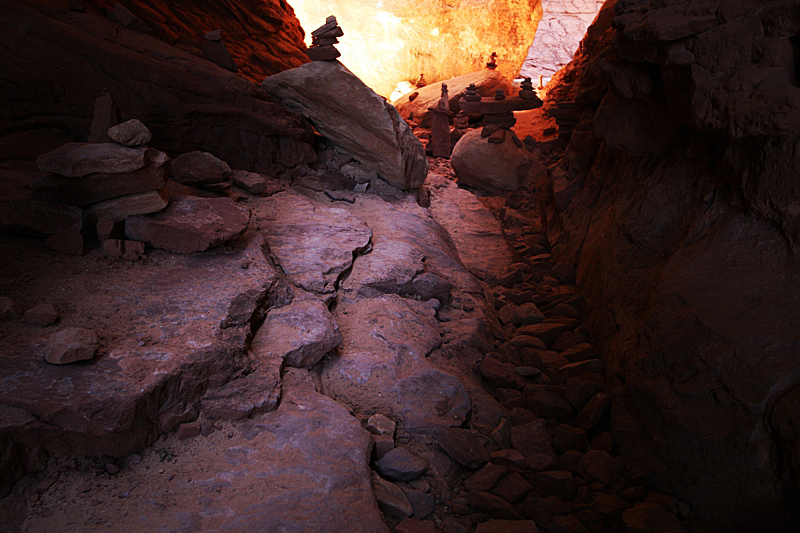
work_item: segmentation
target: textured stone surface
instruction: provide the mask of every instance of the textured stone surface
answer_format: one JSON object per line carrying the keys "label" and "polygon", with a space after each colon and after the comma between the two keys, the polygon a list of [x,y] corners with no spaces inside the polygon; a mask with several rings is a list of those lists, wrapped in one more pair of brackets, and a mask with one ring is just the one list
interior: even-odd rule
{"label": "textured stone surface", "polygon": [[515,144],[507,132],[504,143],[490,143],[488,137],[482,137],[480,128],[469,131],[461,137],[454,147],[451,157],[451,162],[460,182],[470,186],[491,191],[502,190],[515,190],[519,188],[530,167],[532,158],[531,153]]}
{"label": "textured stone surface", "polygon": [[94,225],[101,218],[114,222],[121,222],[131,215],[155,213],[166,208],[169,202],[169,192],[168,188],[118,197],[91,205],[83,212],[84,220],[87,226]]}
{"label": "textured stone surface", "polygon": [[[194,150],[210,151],[236,168],[248,170],[265,170],[275,162],[289,166],[314,160],[309,126],[301,118],[272,103],[251,84],[267,75],[302,63],[302,33],[287,4],[274,0],[249,6],[221,0],[211,0],[190,4],[169,4],[156,0],[127,5],[153,30],[150,35],[123,27],[101,16],[66,12],[62,8],[11,0],[3,2],[0,29],[4,47],[11,50],[0,78],[3,96],[0,117],[12,130],[51,127],[72,132],[81,139],[87,138],[95,99],[106,88],[123,113],[123,119],[136,118],[147,124],[153,135],[151,145],[177,155]],[[202,36],[212,23],[239,37],[235,47],[229,42],[234,58],[243,54],[254,60],[241,66],[240,73],[251,76],[249,81],[199,57]],[[97,0],[94,7],[113,8],[114,1]],[[167,43],[180,43],[182,49]]]}
{"label": "textured stone surface", "polygon": [[363,220],[339,208],[325,206],[295,194],[279,193],[253,206],[254,212],[259,221],[259,228],[284,271],[290,276],[291,280],[305,290],[319,294],[332,294],[337,288],[340,274],[352,265],[354,253],[365,250],[369,244],[372,233]]}
{"label": "textured stone surface", "polygon": [[548,80],[554,73],[570,62],[586,32],[604,2],[603,0],[542,0],[543,13],[537,27],[535,35],[519,74],[520,77],[531,77],[537,85],[539,74]]}
{"label": "textured stone surface", "polygon": [[96,333],[90,329],[70,327],[52,334],[49,337],[45,356],[48,363],[60,365],[89,359],[93,358],[98,348],[98,341]]}
{"label": "textured stone surface", "polygon": [[153,149],[144,149],[145,166],[130,172],[111,173],[101,172],[89,174],[78,178],[68,178],[53,174],[46,174],[39,177],[30,184],[31,196],[34,200],[62,203],[79,206],[85,206],[117,197],[157,190],[162,188],[166,185],[169,159],[164,153]]}
{"label": "textured stone surface", "polygon": [[327,393],[338,400],[357,407],[362,412],[381,412],[403,421],[406,429],[458,425],[465,419],[470,410],[470,399],[462,384],[455,377],[432,366],[425,357],[441,343],[432,309],[424,303],[406,300],[394,295],[388,295],[344,305],[340,303],[337,307],[335,317],[342,331],[343,340],[339,353],[326,364],[321,375],[323,385]]}
{"label": "textured stone surface", "polygon": [[293,111],[307,117],[321,134],[365,165],[376,171],[385,180],[402,189],[415,189],[425,181],[428,166],[423,147],[394,107],[370,89],[338,61],[316,61],[266,78],[261,85],[274,99]]}
{"label": "textured stone surface", "polygon": [[548,431],[546,422],[540,418],[536,420],[523,425],[513,427],[511,430],[511,438],[514,448],[520,451],[525,458],[528,467],[535,471],[540,471],[545,470],[553,465],[557,458],[552,446],[552,440]]}
{"label": "textured stone surface", "polygon": [[[467,87],[471,84],[475,84],[481,97],[494,97],[497,89],[502,89],[506,95],[510,95],[512,91],[511,82],[497,70],[484,69],[434,83],[421,87],[397,100],[395,106],[402,117],[406,120],[412,121],[424,128],[431,128],[431,118],[430,107],[436,107],[441,97],[441,89],[442,83],[447,83],[449,102],[449,110],[456,115],[460,110],[460,101]],[[412,94],[416,94],[415,98],[411,99]]]}
{"label": "textured stone surface", "polygon": [[300,368],[313,366],[326,354],[338,346],[342,340],[339,329],[324,303],[315,296],[308,294],[303,297],[296,296],[291,304],[269,311],[264,322],[252,342],[251,349],[255,356],[261,359],[281,359],[285,365]]}
{"label": "textured stone surface", "polygon": [[37,159],[37,165],[40,170],[71,178],[81,177],[94,173],[116,174],[135,171],[146,165],[145,148],[131,148],[112,143],[68,143],[63,146],[50,152],[40,155]]}
{"label": "textured stone surface", "polygon": [[247,228],[250,218],[250,210],[244,206],[239,206],[227,198],[215,198],[207,199],[189,196],[177,196],[171,200],[167,209],[152,215],[131,215],[126,220],[126,236],[130,239],[144,242],[153,247],[176,253],[192,253],[206,250],[235,239],[242,235]]}
{"label": "textured stone surface", "polygon": [[108,135],[113,141],[130,147],[144,145],[151,141],[152,135],[148,128],[140,121],[136,119],[132,119],[122,123],[112,126],[108,130]]}
{"label": "textured stone surface", "polygon": [[171,173],[177,182],[187,185],[199,185],[222,182],[231,175],[231,170],[228,164],[208,152],[194,151],[179,156],[171,163]]}

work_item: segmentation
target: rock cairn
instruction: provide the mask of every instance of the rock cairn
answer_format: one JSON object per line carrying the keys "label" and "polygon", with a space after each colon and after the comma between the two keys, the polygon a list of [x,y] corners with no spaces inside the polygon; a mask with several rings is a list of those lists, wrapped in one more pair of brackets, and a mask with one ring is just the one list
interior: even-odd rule
{"label": "rock cairn", "polygon": [[431,135],[430,147],[434,157],[449,157],[451,152],[450,127],[449,123],[453,114],[449,109],[449,98],[447,84],[442,83],[441,88],[441,97],[436,107],[430,107],[429,110],[432,114]]}
{"label": "rock cairn", "polygon": [[334,45],[339,42],[337,38],[343,36],[343,30],[339,26],[335,16],[332,15],[326,18],[326,23],[312,32],[312,44],[307,53],[309,58],[313,61],[328,61],[336,59],[341,55]]}
{"label": "rock cairn", "polygon": [[204,34],[204,42],[200,46],[205,58],[223,68],[232,72],[237,72],[238,68],[235,62],[229,52],[226,45],[222,40],[221,30],[219,29]]}

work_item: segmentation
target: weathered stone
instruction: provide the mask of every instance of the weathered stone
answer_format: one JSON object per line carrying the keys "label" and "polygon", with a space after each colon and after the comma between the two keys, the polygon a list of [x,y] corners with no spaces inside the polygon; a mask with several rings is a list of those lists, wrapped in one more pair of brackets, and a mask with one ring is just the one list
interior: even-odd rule
{"label": "weathered stone", "polygon": [[30,324],[44,327],[52,325],[59,320],[60,316],[59,314],[52,304],[41,304],[26,310],[23,316],[23,322]]}
{"label": "weathered stone", "polygon": [[265,199],[263,203],[253,204],[261,231],[281,266],[294,282],[306,290],[320,294],[330,294],[334,292],[340,274],[352,266],[354,254],[366,250],[373,234],[362,219],[342,209],[328,207],[291,193],[280,193]]}
{"label": "weathered stone", "polygon": [[679,533],[683,530],[677,517],[659,505],[652,503],[642,502],[627,510],[622,513],[622,521],[625,527],[625,533]]}
{"label": "weathered stone", "polygon": [[502,143],[493,143],[481,136],[481,131],[476,129],[469,131],[461,137],[455,146],[451,158],[451,164],[460,182],[470,186],[492,191],[497,190],[515,190],[519,188],[529,169],[532,159],[531,153],[513,142],[509,134]]}
{"label": "weathered stone", "polygon": [[83,255],[84,251],[84,239],[82,234],[78,233],[70,233],[66,234],[57,234],[49,236],[45,240],[45,245],[54,250],[67,255]]}
{"label": "weathered stone", "polygon": [[280,358],[285,365],[300,368],[313,366],[327,353],[336,348],[342,342],[338,326],[323,302],[313,295],[307,295],[303,297],[297,297],[288,305],[270,310],[252,342],[251,350],[258,359]]}
{"label": "weathered stone", "polygon": [[606,452],[598,450],[590,450],[581,459],[577,466],[579,474],[585,479],[590,482],[597,481],[606,486],[613,482],[619,474],[621,467],[621,463],[613,458]]}
{"label": "weathered stone", "polygon": [[145,246],[142,242],[120,239],[108,239],[103,242],[103,250],[109,257],[121,258],[134,261],[140,258],[145,253]]}
{"label": "weathered stone", "polygon": [[624,511],[630,508],[631,504],[616,496],[599,491],[593,492],[592,501],[592,508],[595,513],[616,518],[620,518]]}
{"label": "weathered stone", "polygon": [[203,397],[201,403],[203,414],[206,418],[221,420],[239,420],[256,414],[274,411],[278,406],[282,390],[281,383],[280,360],[264,361],[258,365],[257,370],[243,378],[233,380],[220,387],[207,391]]}
{"label": "weathered stone", "polygon": [[227,198],[215,198],[209,199],[186,196],[176,196],[167,208],[160,212],[152,215],[131,215],[126,220],[126,236],[131,240],[142,241],[153,247],[176,253],[191,253],[206,250],[237,238],[242,235],[247,228],[250,218],[250,212],[247,207],[239,206]]}
{"label": "weathered stone", "polygon": [[517,334],[535,336],[541,339],[548,347],[552,346],[558,337],[563,333],[572,329],[569,325],[558,323],[553,323],[543,322],[522,327],[517,330]]}
{"label": "weathered stone", "polygon": [[387,435],[373,435],[373,452],[375,460],[379,460],[387,453],[392,450],[395,446],[394,438]]}
{"label": "weathered stone", "polygon": [[132,119],[125,122],[111,126],[108,130],[108,135],[113,141],[129,147],[144,145],[151,141],[152,135],[149,129],[137,119]]}
{"label": "weathered stone", "polygon": [[553,442],[554,448],[561,452],[572,450],[580,451],[585,450],[588,445],[588,441],[586,431],[563,424],[561,424],[554,429]]}
{"label": "weathered stone", "polygon": [[568,402],[562,398],[551,393],[542,386],[532,385],[525,386],[525,395],[528,407],[536,416],[546,418],[557,418],[560,420],[566,420],[572,418],[573,414],[573,410]]}
{"label": "weathered stone", "polygon": [[490,459],[491,463],[501,466],[513,467],[522,469],[526,467],[526,459],[518,450],[512,449],[505,449],[501,450],[495,451],[490,454]]}
{"label": "weathered stone", "polygon": [[20,305],[10,298],[4,296],[0,298],[0,320],[17,320],[23,317]]}
{"label": "weathered stone", "polygon": [[237,72],[238,68],[225,43],[220,40],[210,40],[206,39],[201,44],[201,50],[205,58],[223,68],[232,72]]}
{"label": "weathered stone", "polygon": [[591,344],[583,343],[584,344],[579,344],[561,353],[561,356],[573,363],[584,361],[590,359],[597,358],[597,351]]}
{"label": "weathered stone", "polygon": [[413,508],[405,494],[398,486],[380,477],[376,472],[372,476],[373,490],[380,509],[387,517],[403,520],[413,514]]}
{"label": "weathered stone", "polygon": [[428,521],[406,518],[396,526],[394,532],[397,533],[437,533],[438,531],[432,521]]}
{"label": "weathered stone", "polygon": [[382,414],[375,414],[370,417],[367,422],[366,429],[374,435],[384,435],[393,438],[396,426],[396,423]]}
{"label": "weathered stone", "polygon": [[539,531],[535,522],[530,520],[512,520],[494,519],[478,524],[476,533],[537,533]]}
{"label": "weathered stone", "polygon": [[338,61],[316,61],[269,77],[264,80],[262,87],[277,101],[308,118],[321,134],[365,165],[377,171],[381,178],[402,189],[409,190],[419,187],[425,180],[427,172],[427,162],[423,148],[406,123],[400,117],[394,107],[372,91]]}
{"label": "weathered stone", "polygon": [[267,190],[267,179],[260,174],[241,170],[234,170],[231,175],[231,179],[234,185],[241,187],[254,194],[261,194]]}
{"label": "weathered stone", "polygon": [[182,440],[190,438],[200,434],[201,428],[201,423],[196,421],[182,424],[177,428],[176,435],[178,440]]}
{"label": "weathered stone", "polygon": [[230,176],[232,172],[228,164],[208,152],[196,151],[183,154],[175,159],[172,163],[171,168],[171,172],[176,181],[185,185],[201,185],[221,182],[225,180]]}
{"label": "weathered stone", "polygon": [[164,153],[150,148],[144,150],[145,164],[142,168],[129,172],[111,173],[93,173],[77,178],[67,178],[53,174],[42,175],[31,184],[31,197],[35,200],[85,206],[113,198],[162,189],[167,182],[167,174],[169,158]]}
{"label": "weathered stone", "polygon": [[442,428],[434,430],[433,436],[439,446],[441,446],[447,454],[459,463],[468,468],[474,469],[479,468],[488,462],[488,453],[483,443],[475,434],[470,431],[465,429],[449,428],[446,429]]}
{"label": "weathered stone", "polygon": [[610,395],[603,393],[596,393],[584,408],[579,413],[577,417],[577,426],[587,431],[599,424],[603,416],[610,406]]}
{"label": "weathered stone", "polygon": [[448,108],[455,116],[460,110],[460,101],[463,97],[465,91],[470,84],[474,84],[478,91],[479,96],[485,97],[494,96],[497,89],[501,89],[507,94],[511,94],[511,83],[498,71],[486,69],[451,78],[443,81],[430,84],[415,90],[416,95],[412,100],[408,94],[397,100],[395,105],[402,117],[407,120],[412,120],[425,129],[431,127],[431,113],[428,108],[436,106],[441,96],[441,89],[442,83],[447,83],[449,102]]}
{"label": "weathered stone", "polygon": [[380,459],[375,464],[375,470],[384,478],[393,481],[402,481],[406,482],[414,480],[420,477],[428,468],[427,462],[404,447],[400,446],[389,451]]}
{"label": "weathered stone", "polygon": [[529,483],[518,473],[514,472],[503,478],[495,488],[491,492],[499,496],[511,504],[515,504],[522,501],[529,492],[533,489]]}
{"label": "weathered stone", "polygon": [[553,533],[588,533],[588,531],[578,518],[572,515],[562,515],[560,516],[554,516],[547,529]]}
{"label": "weathered stone", "polygon": [[558,459],[553,450],[551,438],[544,420],[540,419],[521,426],[516,426],[512,428],[511,433],[512,443],[515,449],[519,450],[525,458],[528,466],[531,470],[538,471],[546,470]]}
{"label": "weathered stone", "polygon": [[121,222],[131,215],[143,215],[157,212],[166,208],[169,202],[169,189],[165,188],[157,190],[122,196],[94,204],[86,208],[83,213],[85,225],[90,226],[96,224],[100,218],[113,222]]}
{"label": "weathered stone", "polygon": [[468,491],[477,491],[488,492],[498,485],[501,479],[509,473],[509,467],[492,463],[488,463],[464,481],[464,488]]}
{"label": "weathered stone", "polygon": [[130,148],[112,143],[95,144],[91,143],[67,143],[62,147],[37,157],[37,165],[40,170],[57,174],[66,177],[80,177],[95,173],[120,173],[131,172],[141,168],[146,164],[145,154],[146,148]]}
{"label": "weathered stone", "polygon": [[80,208],[50,202],[43,202],[31,200],[15,200],[13,201],[0,201],[0,232],[7,233],[18,233],[39,236],[61,234],[77,234],[81,232],[83,225],[82,212]]}
{"label": "weathered stone", "polygon": [[466,419],[471,407],[470,399],[463,385],[452,375],[432,366],[426,356],[441,343],[433,308],[424,303],[405,299],[395,295],[386,295],[352,302],[338,302],[335,317],[342,331],[343,341],[337,354],[328,361],[322,370],[321,379],[327,394],[363,412],[381,412],[403,423],[405,429],[458,426]]}
{"label": "weathered stone", "polygon": [[596,382],[587,379],[583,376],[575,378],[571,378],[566,382],[565,397],[576,410],[580,412],[594,395],[602,391],[602,386]]}
{"label": "weathered stone", "polygon": [[544,491],[547,495],[556,496],[563,500],[568,501],[574,498],[576,489],[576,485],[571,473],[567,471],[546,471],[537,473],[534,477],[535,486]]}
{"label": "weathered stone", "polygon": [[95,100],[94,105],[88,139],[88,143],[107,143],[113,141],[108,134],[109,129],[120,122],[119,110],[113,99],[105,88],[101,95]]}
{"label": "weathered stone", "polygon": [[96,333],[91,330],[82,328],[70,327],[50,335],[46,349],[46,361],[52,364],[66,364],[93,358],[98,348],[98,339]]}
{"label": "weathered stone", "polygon": [[487,492],[474,491],[467,494],[467,500],[470,506],[477,510],[487,513],[493,517],[498,518],[512,520],[518,519],[518,516],[511,504],[500,497]]}

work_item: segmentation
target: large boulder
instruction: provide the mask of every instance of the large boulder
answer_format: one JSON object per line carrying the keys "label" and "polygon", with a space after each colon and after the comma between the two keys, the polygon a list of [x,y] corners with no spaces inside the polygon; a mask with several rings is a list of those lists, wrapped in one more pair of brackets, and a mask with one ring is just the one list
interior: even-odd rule
{"label": "large boulder", "polygon": [[447,84],[449,100],[449,110],[456,115],[460,110],[460,101],[466,89],[470,84],[474,84],[478,90],[478,94],[483,97],[493,97],[497,89],[502,89],[506,95],[510,95],[512,91],[512,83],[497,70],[484,69],[427,85],[401,97],[394,105],[402,117],[407,120],[416,122],[421,127],[430,128],[431,122],[429,107],[436,107],[441,97],[441,87],[443,82]]}
{"label": "large boulder", "polygon": [[423,147],[394,107],[368,87],[356,76],[338,61],[317,61],[265,78],[262,84],[263,89],[284,106],[306,117],[322,135],[364,164],[375,170],[383,179],[402,189],[413,189],[423,184],[427,173],[427,161]]}
{"label": "large boulder", "polygon": [[533,158],[532,154],[515,143],[511,137],[511,133],[507,132],[504,142],[500,143],[489,142],[488,137],[481,137],[481,129],[474,129],[463,135],[456,144],[451,155],[451,163],[456,174],[460,181],[470,186],[494,191],[499,190],[514,190],[519,188],[529,169]]}

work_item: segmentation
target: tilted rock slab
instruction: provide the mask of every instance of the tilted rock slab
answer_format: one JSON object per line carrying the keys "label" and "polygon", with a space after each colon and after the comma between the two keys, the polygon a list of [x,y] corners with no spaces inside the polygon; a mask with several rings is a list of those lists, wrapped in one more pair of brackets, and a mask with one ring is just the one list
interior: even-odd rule
{"label": "tilted rock slab", "polygon": [[40,170],[57,174],[66,177],[81,177],[93,173],[118,173],[134,171],[144,166],[146,162],[145,155],[146,148],[130,148],[114,143],[102,143],[98,144],[77,142],[75,143],[68,143],[57,149],[41,155],[37,159],[37,164]]}
{"label": "tilted rock slab", "polygon": [[261,86],[276,100],[289,109],[308,118],[320,133],[362,163],[378,172],[380,177],[397,187],[405,190],[417,188],[424,183],[427,171],[427,161],[424,148],[392,105],[373,91],[338,61],[316,61],[267,77]]}
{"label": "tilted rock slab", "polygon": [[394,294],[338,305],[335,315],[342,331],[343,341],[337,357],[333,357],[323,370],[321,377],[325,392],[338,400],[355,407],[359,412],[371,413],[378,412],[403,421],[406,429],[442,426],[460,426],[470,412],[470,398],[461,383],[452,375],[435,368],[426,360],[426,355],[441,344],[433,309],[425,303],[404,299]]}
{"label": "tilted rock slab", "polygon": [[339,208],[332,208],[292,193],[280,193],[265,199],[251,203],[261,231],[272,252],[292,281],[304,289],[319,294],[333,294],[337,287],[339,275],[352,265],[354,253],[365,250],[369,245],[372,233],[363,220]]}
{"label": "tilted rock slab", "polygon": [[126,220],[126,236],[131,240],[142,241],[153,247],[176,253],[192,253],[206,250],[237,238],[243,234],[247,228],[250,218],[249,208],[238,205],[228,198],[202,198],[191,196],[176,196],[166,209],[153,215],[131,215]]}

